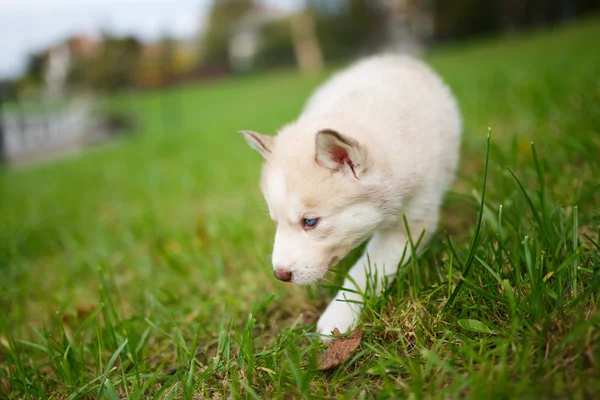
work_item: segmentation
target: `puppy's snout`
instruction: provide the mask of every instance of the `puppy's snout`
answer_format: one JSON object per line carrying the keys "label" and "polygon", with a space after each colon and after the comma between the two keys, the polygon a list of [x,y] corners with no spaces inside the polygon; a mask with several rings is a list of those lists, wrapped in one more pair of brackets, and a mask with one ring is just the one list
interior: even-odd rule
{"label": "puppy's snout", "polygon": [[280,280],[286,282],[290,282],[292,279],[292,272],[284,268],[276,268],[274,272],[275,277]]}

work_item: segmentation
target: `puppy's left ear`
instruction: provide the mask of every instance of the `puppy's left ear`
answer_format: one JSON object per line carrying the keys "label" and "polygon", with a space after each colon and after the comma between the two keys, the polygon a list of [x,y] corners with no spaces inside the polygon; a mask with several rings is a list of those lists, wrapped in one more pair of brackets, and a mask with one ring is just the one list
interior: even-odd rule
{"label": "puppy's left ear", "polygon": [[243,134],[246,140],[251,147],[256,150],[266,159],[270,156],[272,152],[273,146],[274,137],[260,134],[256,132],[243,130],[238,132]]}
{"label": "puppy's left ear", "polygon": [[358,142],[333,130],[322,130],[317,133],[316,138],[316,153],[315,158],[317,163],[326,168],[336,171],[350,170],[357,179],[362,178],[367,171],[367,157],[366,150],[360,146]]}

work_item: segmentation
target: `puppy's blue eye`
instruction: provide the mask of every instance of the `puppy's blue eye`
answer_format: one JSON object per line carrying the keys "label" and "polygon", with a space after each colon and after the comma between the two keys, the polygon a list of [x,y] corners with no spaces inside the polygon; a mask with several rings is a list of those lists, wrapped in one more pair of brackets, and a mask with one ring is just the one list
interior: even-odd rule
{"label": "puppy's blue eye", "polygon": [[315,219],[304,219],[304,223],[305,227],[314,227],[318,222],[318,218],[313,218]]}

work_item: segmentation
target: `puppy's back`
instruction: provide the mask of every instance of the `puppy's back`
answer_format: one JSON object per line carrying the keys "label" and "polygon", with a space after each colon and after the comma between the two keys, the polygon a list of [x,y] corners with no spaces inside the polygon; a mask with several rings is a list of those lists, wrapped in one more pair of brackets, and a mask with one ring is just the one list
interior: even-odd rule
{"label": "puppy's back", "polygon": [[422,62],[407,56],[383,55],[365,59],[336,74],[313,94],[301,115],[301,119],[342,120],[359,125],[362,129],[354,130],[354,138],[361,143],[377,142],[381,153],[373,156],[391,161],[399,180],[436,180],[439,186],[447,187],[453,177],[458,159],[461,125],[460,115],[457,104],[451,92],[438,75]]}

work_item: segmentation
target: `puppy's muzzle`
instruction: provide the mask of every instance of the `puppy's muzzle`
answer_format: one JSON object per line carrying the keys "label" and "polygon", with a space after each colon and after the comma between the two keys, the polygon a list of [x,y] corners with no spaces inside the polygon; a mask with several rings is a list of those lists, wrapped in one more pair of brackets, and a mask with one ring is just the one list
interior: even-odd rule
{"label": "puppy's muzzle", "polygon": [[274,272],[274,276],[278,279],[284,282],[290,282],[292,279],[292,272],[284,268],[276,268]]}

